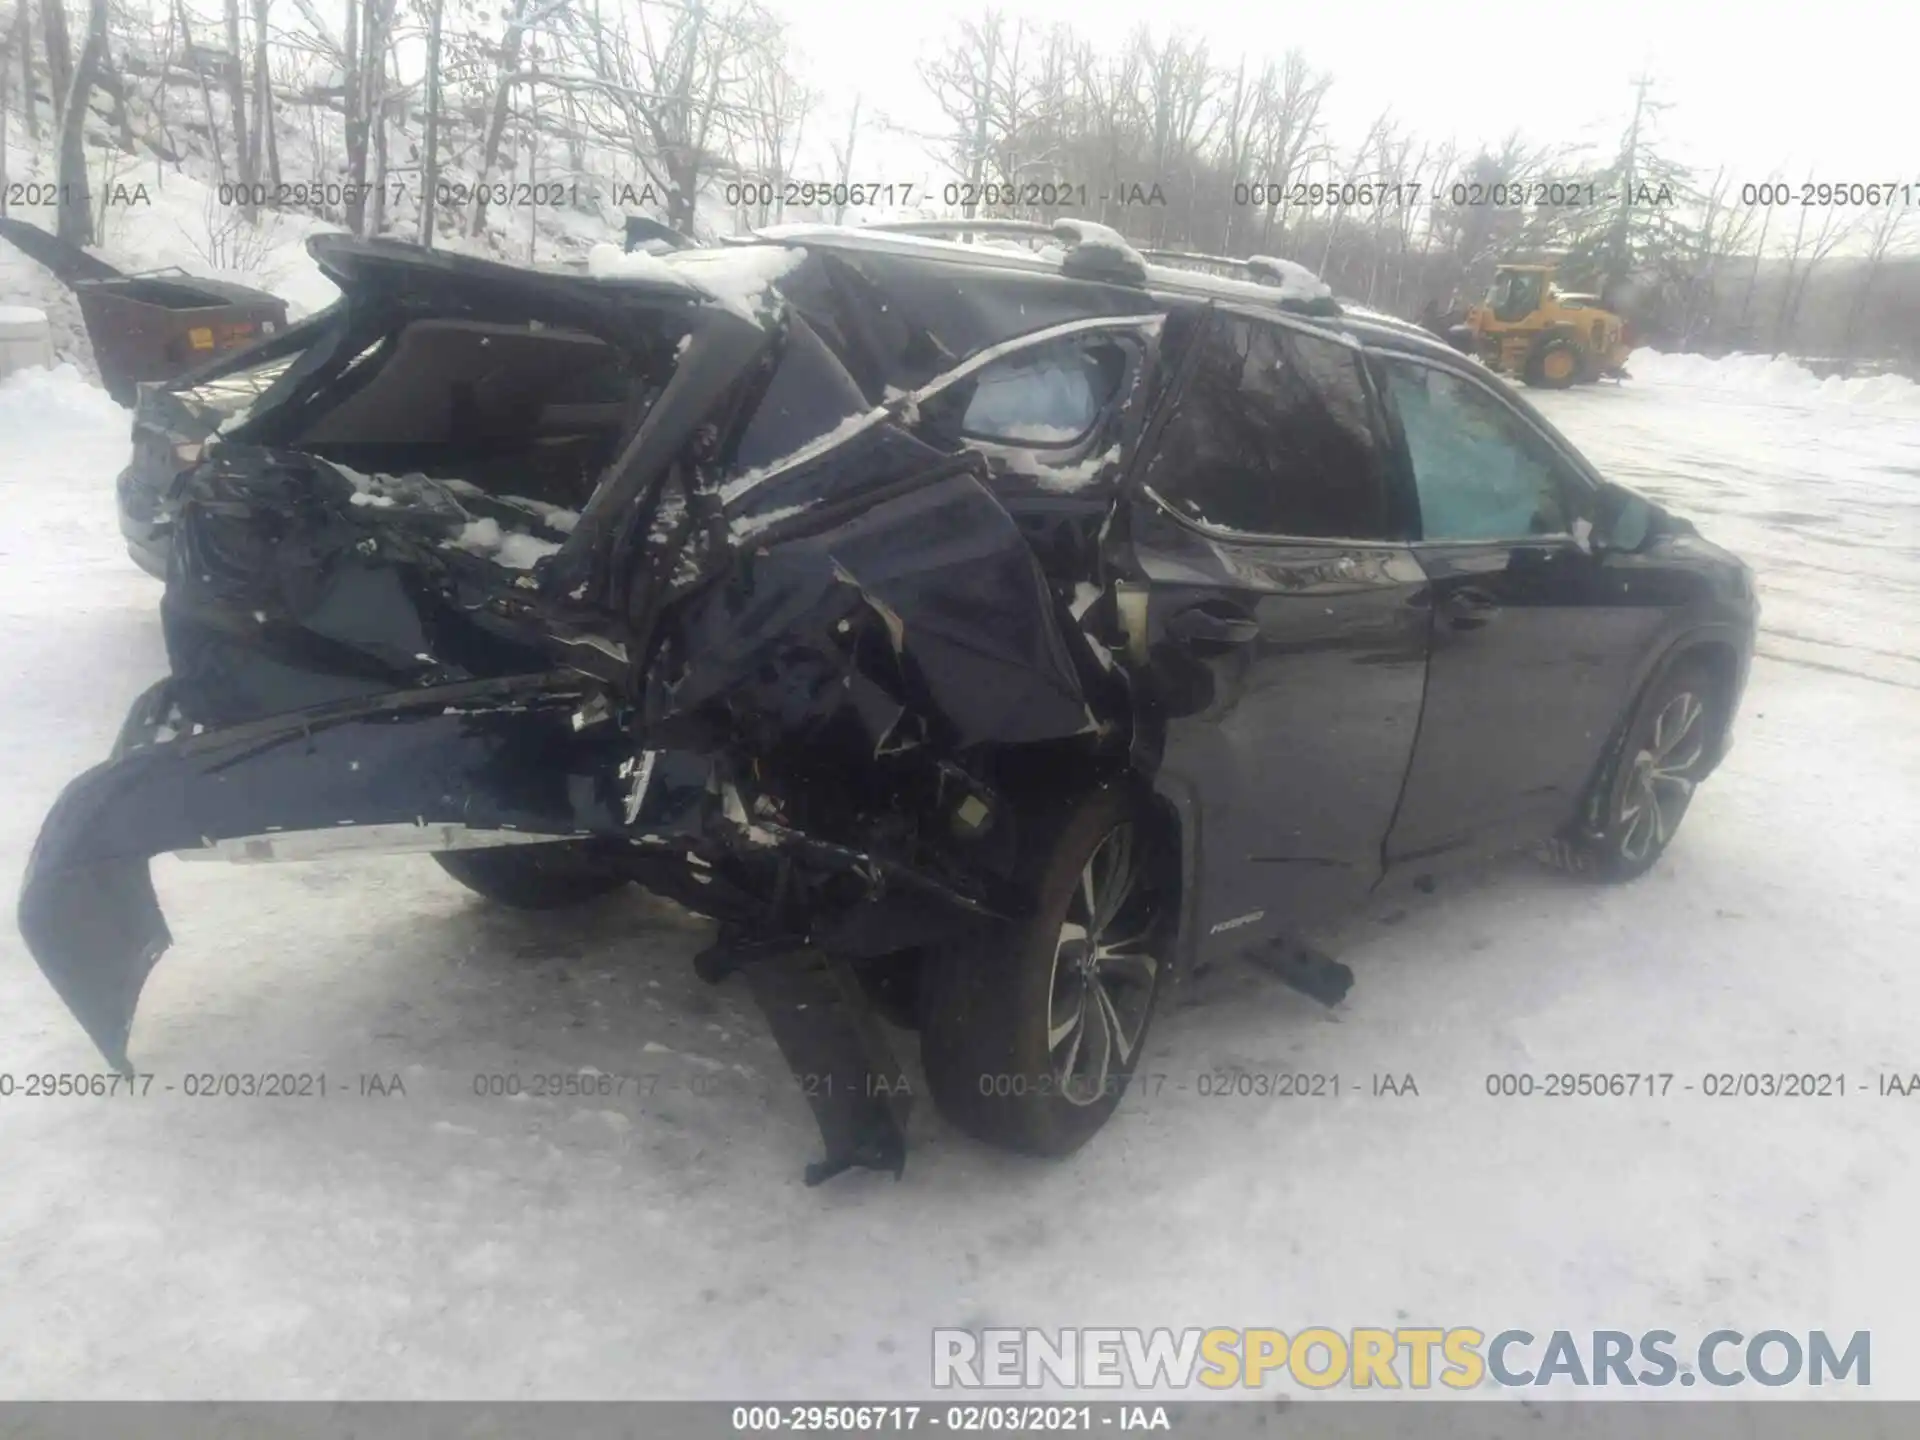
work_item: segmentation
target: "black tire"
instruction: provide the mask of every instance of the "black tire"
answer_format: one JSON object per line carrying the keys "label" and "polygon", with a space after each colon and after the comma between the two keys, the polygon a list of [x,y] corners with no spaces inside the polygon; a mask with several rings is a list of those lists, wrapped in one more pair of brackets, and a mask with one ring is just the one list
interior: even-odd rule
{"label": "black tire", "polygon": [[[950,1122],[987,1143],[1029,1154],[1063,1157],[1090,1139],[1116,1110],[1142,1052],[1166,964],[1172,897],[1155,830],[1127,790],[1112,786],[1094,791],[1070,809],[1033,856],[1035,914],[1017,925],[993,929],[928,955],[920,982],[922,1061],[933,1100]],[[1096,969],[1090,973],[1075,962],[1084,956]],[[1113,948],[1101,962],[1103,937]]]}
{"label": "black tire", "polygon": [[1651,869],[1671,842],[1689,806],[1694,790],[1706,774],[1726,718],[1724,688],[1713,672],[1701,662],[1682,660],[1657,679],[1643,694],[1622,741],[1599,776],[1585,806],[1579,830],[1551,846],[1551,859],[1568,872],[1601,882],[1616,883],[1634,879]]}
{"label": "black tire", "polygon": [[[1566,389],[1577,383],[1585,366],[1584,356],[1577,342],[1563,334],[1552,334],[1544,337],[1534,346],[1524,367],[1523,378],[1530,387],[1553,389]],[[1558,358],[1565,356],[1566,369],[1561,373]]]}
{"label": "black tire", "polygon": [[483,897],[513,909],[534,911],[553,910],[578,905],[612,892],[629,883],[628,878],[603,866],[586,847],[572,843],[542,843],[488,847],[435,853],[433,858],[454,880]]}

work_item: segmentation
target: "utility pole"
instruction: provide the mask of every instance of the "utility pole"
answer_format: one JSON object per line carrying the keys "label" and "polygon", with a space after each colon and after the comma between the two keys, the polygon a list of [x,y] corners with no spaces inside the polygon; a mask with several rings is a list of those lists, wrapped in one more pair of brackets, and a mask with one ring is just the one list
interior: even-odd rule
{"label": "utility pole", "polygon": [[[845,147],[837,156],[839,163],[837,194],[844,197],[849,191],[863,95],[856,93]],[[848,206],[843,197],[835,204],[834,225],[843,224]]]}
{"label": "utility pole", "polygon": [[1633,112],[1621,155],[1620,174],[1621,191],[1612,232],[1609,238],[1603,276],[1602,292],[1605,300],[1610,302],[1614,291],[1629,275],[1631,258],[1629,249],[1634,187],[1636,182],[1639,134],[1651,79],[1643,72],[1633,83],[1636,94]]}

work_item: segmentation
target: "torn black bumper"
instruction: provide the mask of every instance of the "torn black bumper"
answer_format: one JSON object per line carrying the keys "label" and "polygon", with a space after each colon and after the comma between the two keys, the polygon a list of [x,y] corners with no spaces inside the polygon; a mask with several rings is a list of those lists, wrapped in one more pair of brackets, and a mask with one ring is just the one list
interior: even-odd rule
{"label": "torn black bumper", "polygon": [[[695,903],[701,898],[684,876],[719,882],[711,867],[677,863],[700,849],[724,865],[729,854],[861,881],[873,902],[855,910],[867,920],[839,930],[846,950],[861,953],[861,936],[888,933],[889,898],[977,919],[981,908],[896,864],[797,834],[736,823],[713,762],[689,752],[634,752],[632,737],[611,721],[601,695],[559,675],[457,684],[345,703],[179,737],[175,680],[163,681],[135,701],[109,759],[73,780],[52,806],[30,857],[18,906],[20,932],[44,974],[113,1068],[128,1074],[131,1027],[146,979],[173,939],[151,883],[149,861],[161,853],[255,862],[307,858],[341,850],[444,851],[477,845],[604,839],[615,852],[650,852]],[[827,1152],[807,1173],[810,1184],[857,1165],[900,1173],[905,1161],[906,1082],[844,957],[821,953],[798,935],[754,952],[749,963],[700,967],[714,981],[739,968],[814,1111]]]}
{"label": "torn black bumper", "polygon": [[[112,1066],[125,1071],[132,1020],[146,977],[172,940],[152,887],[147,863],[160,853],[211,854],[238,860],[298,858],[344,848],[434,851],[470,844],[631,836],[622,769],[633,743],[614,726],[582,728],[576,719],[587,696],[558,676],[461,683],[334,705],[181,738],[167,737],[171,681],[155,687],[134,704],[112,758],[73,779],[50,810],[28,862],[18,908],[19,927],[40,968]],[[687,799],[662,786],[653,802],[661,808]]]}

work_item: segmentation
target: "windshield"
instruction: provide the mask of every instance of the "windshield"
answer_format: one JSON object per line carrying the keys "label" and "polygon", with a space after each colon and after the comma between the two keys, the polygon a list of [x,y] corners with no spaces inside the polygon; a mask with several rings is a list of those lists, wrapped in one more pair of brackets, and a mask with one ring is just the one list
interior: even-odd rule
{"label": "windshield", "polygon": [[1522,318],[1538,306],[1543,277],[1537,272],[1510,271],[1497,275],[1488,293],[1488,303],[1499,319],[1511,321]]}

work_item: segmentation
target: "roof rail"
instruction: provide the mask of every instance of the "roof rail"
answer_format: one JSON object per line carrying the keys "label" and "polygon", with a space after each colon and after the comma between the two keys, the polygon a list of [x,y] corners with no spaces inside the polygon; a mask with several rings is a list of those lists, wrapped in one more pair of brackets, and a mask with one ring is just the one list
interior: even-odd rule
{"label": "roof rail", "polygon": [[923,236],[933,238],[963,234],[1010,235],[1056,238],[1053,227],[1037,222],[1003,219],[984,219],[976,218],[878,222],[864,225],[858,228],[872,231]]}
{"label": "roof rail", "polygon": [[878,223],[861,227],[871,231],[932,237],[977,235],[1045,238],[1062,247],[1061,273],[1078,278],[1140,286],[1146,279],[1146,261],[1119,232],[1095,222],[1066,216],[1050,224],[1010,219],[945,219]]}
{"label": "roof rail", "polygon": [[1148,250],[1143,253],[1147,260],[1163,264],[1196,266],[1215,271],[1223,269],[1261,285],[1278,288],[1287,294],[1284,298],[1295,298],[1303,301],[1330,298],[1332,293],[1318,275],[1297,262],[1273,256],[1257,255],[1244,258],[1213,255],[1199,252]]}
{"label": "roof rail", "polygon": [[1158,249],[1148,249],[1141,252],[1145,259],[1156,263],[1204,265],[1222,267],[1242,273],[1251,273],[1254,268],[1247,259],[1214,255],[1198,252]]}

